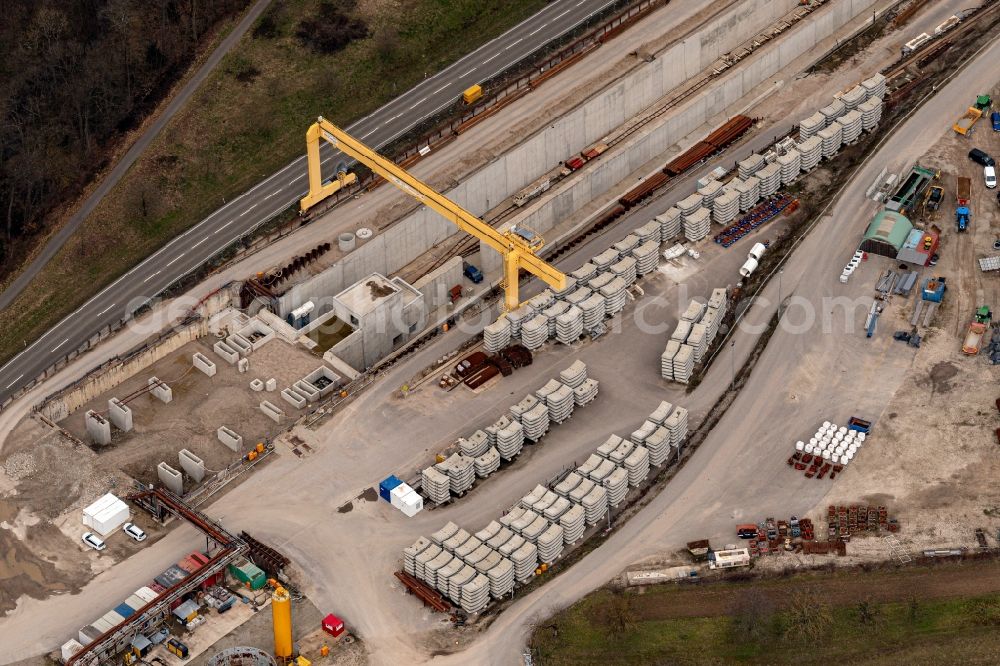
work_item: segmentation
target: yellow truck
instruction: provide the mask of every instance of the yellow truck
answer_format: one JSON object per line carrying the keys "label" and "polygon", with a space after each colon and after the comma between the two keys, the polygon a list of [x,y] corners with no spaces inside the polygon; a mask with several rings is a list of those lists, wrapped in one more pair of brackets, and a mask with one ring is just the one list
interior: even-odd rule
{"label": "yellow truck", "polygon": [[969,107],[964,116],[957,121],[953,126],[953,130],[959,134],[964,135],[970,135],[975,124],[982,115],[982,111],[974,107]]}
{"label": "yellow truck", "polygon": [[463,92],[463,100],[466,105],[472,104],[481,98],[483,94],[481,86],[477,84],[470,87]]}

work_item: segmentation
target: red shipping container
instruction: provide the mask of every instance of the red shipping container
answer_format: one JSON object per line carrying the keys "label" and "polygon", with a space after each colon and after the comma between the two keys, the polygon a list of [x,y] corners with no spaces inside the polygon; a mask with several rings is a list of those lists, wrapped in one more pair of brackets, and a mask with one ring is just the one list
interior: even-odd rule
{"label": "red shipping container", "polygon": [[343,621],[333,614],[329,614],[322,620],[322,629],[326,632],[335,637],[338,637],[343,634],[345,629]]}

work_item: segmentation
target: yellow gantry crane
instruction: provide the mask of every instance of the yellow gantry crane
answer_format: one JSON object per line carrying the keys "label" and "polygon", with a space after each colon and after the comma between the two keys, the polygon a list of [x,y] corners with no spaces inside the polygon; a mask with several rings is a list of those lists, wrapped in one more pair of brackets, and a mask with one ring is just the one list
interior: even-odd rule
{"label": "yellow gantry crane", "polygon": [[542,238],[530,230],[514,227],[505,231],[497,230],[375,151],[320,116],[306,133],[309,192],[299,203],[303,212],[340,189],[356,181],[355,175],[341,172],[336,180],[323,185],[319,151],[319,140],[323,139],[342,152],[368,167],[375,173],[455,224],[458,228],[479,239],[502,255],[504,271],[502,286],[505,292],[504,311],[514,310],[520,303],[518,293],[518,273],[522,268],[540,278],[557,291],[566,287],[566,275],[536,255],[543,245]]}

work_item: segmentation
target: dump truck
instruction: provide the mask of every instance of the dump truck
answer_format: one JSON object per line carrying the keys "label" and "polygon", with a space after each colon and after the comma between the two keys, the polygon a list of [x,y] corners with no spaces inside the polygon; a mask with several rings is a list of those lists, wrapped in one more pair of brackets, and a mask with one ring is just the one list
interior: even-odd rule
{"label": "dump truck", "polygon": [[971,212],[969,208],[965,206],[961,206],[956,209],[956,227],[959,232],[963,232],[967,230],[971,216]]}
{"label": "dump truck", "polygon": [[971,197],[971,178],[959,176],[956,181],[956,191],[957,205],[962,206],[966,206],[970,203]]}
{"label": "dump truck", "polygon": [[966,112],[953,126],[953,130],[957,133],[966,136],[972,133],[974,125],[982,115],[982,111],[974,107],[969,107]]}
{"label": "dump truck", "polygon": [[982,305],[976,312],[973,320],[968,327],[967,334],[962,349],[963,353],[967,355],[975,355],[979,353],[981,342],[991,322],[992,314],[988,306]]}

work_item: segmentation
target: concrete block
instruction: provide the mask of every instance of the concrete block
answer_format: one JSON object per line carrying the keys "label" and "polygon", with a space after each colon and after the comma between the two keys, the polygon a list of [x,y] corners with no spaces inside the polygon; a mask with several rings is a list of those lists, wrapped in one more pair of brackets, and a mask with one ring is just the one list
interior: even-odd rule
{"label": "concrete block", "polygon": [[149,379],[148,383],[151,388],[150,392],[163,403],[170,403],[172,400],[172,389],[164,382],[163,382],[154,376]]}
{"label": "concrete block", "polygon": [[320,398],[320,391],[304,380],[298,380],[292,387],[306,398],[308,402],[314,402]]}
{"label": "concrete block", "polygon": [[192,361],[195,368],[196,368],[208,376],[211,377],[215,375],[217,371],[216,365],[212,362],[200,352],[196,352],[192,357]]}
{"label": "concrete block", "polygon": [[254,391],[258,392],[264,390],[264,383],[260,379],[254,378],[250,383],[250,388]]}
{"label": "concrete block", "polygon": [[225,342],[220,340],[213,347],[214,352],[231,365],[236,363],[240,357],[239,351],[235,349]]}
{"label": "concrete block", "polygon": [[284,412],[272,403],[266,400],[260,403],[259,407],[262,412],[277,423],[280,423],[281,418],[284,417]]}
{"label": "concrete block", "polygon": [[265,390],[270,392],[276,390],[276,379],[270,377],[265,383]]}
{"label": "concrete block", "polygon": [[206,473],[204,461],[187,449],[183,449],[178,452],[179,464],[182,470],[196,482],[201,482]]}
{"label": "concrete block", "polygon": [[120,430],[124,432],[129,432],[133,426],[133,421],[131,409],[117,398],[111,398],[108,402],[108,415],[112,424]]}
{"label": "concrete block", "polygon": [[236,334],[245,339],[251,344],[252,350],[256,350],[271,340],[275,337],[275,331],[259,319],[255,317],[249,320],[246,326],[238,330]]}
{"label": "concrete block", "polygon": [[183,479],[182,474],[170,466],[165,462],[161,462],[157,467],[157,474],[160,481],[168,490],[178,495],[183,495]]}
{"label": "concrete block", "polygon": [[306,404],[306,397],[293,388],[287,388],[282,390],[281,397],[295,408],[303,408]]}
{"label": "concrete block", "polygon": [[320,397],[324,397],[336,390],[341,384],[341,377],[326,366],[321,366],[306,376],[303,381],[307,382],[311,386],[318,390]]}
{"label": "concrete block", "polygon": [[235,452],[240,452],[242,449],[243,438],[232,430],[222,425],[217,431],[218,440]]}
{"label": "concrete block", "polygon": [[242,358],[238,360],[237,365],[238,371],[241,373],[246,373],[249,369],[249,359]]}
{"label": "concrete block", "polygon": [[245,357],[253,351],[252,343],[240,334],[234,333],[226,338],[225,340],[228,345],[238,351],[240,355]]}
{"label": "concrete block", "polygon": [[85,415],[86,430],[88,434],[97,445],[108,445],[111,441],[111,425],[109,421],[93,410],[89,410]]}

